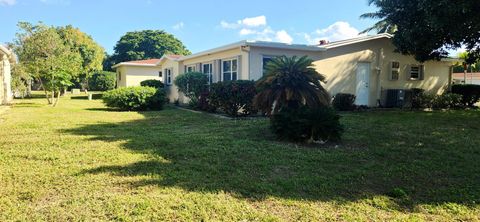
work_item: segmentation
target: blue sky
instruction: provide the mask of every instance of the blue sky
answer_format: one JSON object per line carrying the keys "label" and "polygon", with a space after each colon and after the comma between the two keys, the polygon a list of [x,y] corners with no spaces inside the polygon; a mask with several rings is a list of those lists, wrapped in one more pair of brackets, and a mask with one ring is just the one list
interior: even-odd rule
{"label": "blue sky", "polygon": [[113,47],[122,35],[129,31],[148,29],[161,29],[173,34],[179,38],[193,53],[245,39],[286,42],[288,43],[313,44],[322,39],[333,41],[356,36],[358,32],[373,24],[373,20],[360,20],[359,15],[365,12],[375,11],[375,8],[367,5],[367,0],[297,0],[293,1],[271,0],[242,0],[238,1],[216,0],[186,0],[180,1],[170,0],[18,0],[0,0],[0,43],[11,42],[15,37],[17,21],[25,21],[34,23],[41,21],[49,25],[61,26],[70,24],[79,28],[91,36],[110,53],[114,52]]}

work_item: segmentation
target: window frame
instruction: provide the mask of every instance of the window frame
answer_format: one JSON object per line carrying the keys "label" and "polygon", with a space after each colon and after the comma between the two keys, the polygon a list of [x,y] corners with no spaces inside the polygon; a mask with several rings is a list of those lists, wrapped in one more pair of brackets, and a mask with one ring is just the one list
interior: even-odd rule
{"label": "window frame", "polygon": [[[196,72],[196,65],[194,64],[190,64],[192,65],[185,65],[185,73],[194,72]],[[190,69],[193,71],[188,71]]]}
{"label": "window frame", "polygon": [[[200,64],[202,65],[201,69],[202,67],[202,73],[207,75],[208,81],[209,86],[212,82],[213,84],[213,62],[206,62],[208,63],[204,63]],[[206,73],[205,71],[205,67],[206,65],[209,66],[209,73]]]}
{"label": "window frame", "polygon": [[169,86],[172,85],[173,69],[173,67],[169,68],[165,68],[164,70],[165,74],[165,84]]}
{"label": "window frame", "polygon": [[266,60],[266,58],[271,60],[277,57],[280,57],[276,55],[262,55],[261,65],[262,69],[262,76],[266,75],[265,74],[265,65],[266,65],[264,61],[265,58]]}
{"label": "window frame", "polygon": [[[425,65],[419,64],[412,64],[411,66],[410,64],[409,71],[409,77],[408,75],[409,79],[410,80],[415,81],[420,80],[424,79],[422,77],[424,70],[423,72],[424,66]],[[412,70],[414,67],[418,69],[417,73],[417,77],[412,77]]]}
{"label": "window frame", "polygon": [[[224,79],[225,74],[229,73],[230,75],[230,80],[227,81],[233,81],[238,80],[238,71],[239,69],[238,58],[234,57],[235,58],[231,58],[223,59],[221,61],[221,80],[224,81],[225,81],[225,77]],[[225,71],[224,68],[224,63],[226,62],[230,62],[230,69],[229,71]],[[236,68],[234,71],[233,68],[233,61],[236,61]],[[233,73],[235,73],[236,74],[235,79],[233,79]]]}
{"label": "window frame", "polygon": [[[389,80],[394,81],[398,81],[400,78],[400,62],[396,60],[392,60],[390,63],[389,72]],[[393,67],[394,63],[397,63],[398,65],[398,67]],[[393,73],[394,72],[396,72],[397,75],[395,79]]]}

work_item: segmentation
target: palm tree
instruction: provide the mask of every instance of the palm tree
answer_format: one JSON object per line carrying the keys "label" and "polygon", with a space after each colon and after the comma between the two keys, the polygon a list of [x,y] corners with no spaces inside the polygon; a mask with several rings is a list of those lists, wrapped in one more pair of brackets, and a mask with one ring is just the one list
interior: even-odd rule
{"label": "palm tree", "polygon": [[[372,26],[366,29],[359,33],[362,34],[367,33],[373,30],[375,30],[378,34],[385,33],[394,34],[398,29],[396,25],[394,24],[393,24],[386,19],[383,19],[379,21]],[[370,17],[371,15],[376,13],[365,13],[360,16],[360,18],[364,19],[367,18],[373,18],[375,17]]]}
{"label": "palm tree", "polygon": [[266,76],[257,81],[256,85],[259,90],[259,92],[254,99],[254,105],[260,110],[270,115],[277,113],[281,108],[297,108],[303,105],[311,108],[315,108],[323,106],[328,106],[330,103],[330,97],[328,93],[323,87],[321,83],[325,81],[325,77],[317,72],[313,66],[312,60],[305,56],[299,58],[295,56],[291,57],[282,56],[272,59],[266,66]]}
{"label": "palm tree", "polygon": [[[390,21],[387,19],[385,14],[379,11],[380,12],[363,13],[365,14],[360,15],[361,20],[362,19],[379,19],[379,21],[372,26],[366,29],[359,33],[362,34],[367,33],[373,30],[376,30],[378,34],[382,33],[386,33],[393,34],[397,31],[397,25],[394,24]],[[383,2],[383,0],[369,0],[368,3],[370,5],[374,4],[378,6],[380,6]]]}

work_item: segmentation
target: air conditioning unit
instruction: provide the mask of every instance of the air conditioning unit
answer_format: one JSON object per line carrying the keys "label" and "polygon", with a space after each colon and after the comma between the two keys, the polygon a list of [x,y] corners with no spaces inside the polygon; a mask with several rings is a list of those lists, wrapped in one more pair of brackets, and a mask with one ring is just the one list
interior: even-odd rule
{"label": "air conditioning unit", "polygon": [[402,89],[389,89],[385,90],[385,99],[384,103],[386,108],[400,108],[404,106],[406,98],[406,90]]}

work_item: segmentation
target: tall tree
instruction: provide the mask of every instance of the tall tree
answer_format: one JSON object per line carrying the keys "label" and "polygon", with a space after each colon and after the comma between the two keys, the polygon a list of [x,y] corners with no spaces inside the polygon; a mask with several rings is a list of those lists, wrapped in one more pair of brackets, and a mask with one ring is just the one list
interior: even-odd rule
{"label": "tall tree", "polygon": [[379,8],[376,15],[379,19],[387,21],[398,28],[393,39],[398,52],[409,55],[414,55],[417,60],[421,62],[434,59],[439,59],[448,56],[448,49],[457,49],[464,45],[469,52],[468,63],[474,63],[480,56],[480,16],[477,15],[480,10],[480,1],[474,0],[458,0],[454,1],[448,0],[374,0],[370,2]]}
{"label": "tall tree", "polygon": [[158,58],[162,57],[165,53],[170,53],[182,55],[188,55],[192,53],[184,46],[182,42],[172,35],[161,30],[144,30],[142,31],[128,32],[119,40],[114,48],[113,60],[117,63],[127,61],[147,59]]}
{"label": "tall tree", "polygon": [[63,27],[58,27],[57,30],[59,34],[64,41],[66,46],[82,60],[80,72],[77,76],[81,78],[83,82],[82,87],[88,90],[88,80],[94,71],[98,71],[103,69],[102,64],[105,57],[105,52],[103,48],[97,43],[88,35],[77,28],[70,25]]}
{"label": "tall tree", "polygon": [[78,74],[82,67],[82,61],[80,57],[69,48],[54,27],[47,26],[41,23],[34,25],[20,21],[18,25],[21,31],[17,35],[14,49],[18,57],[20,62],[24,67],[26,72],[30,73],[36,80],[40,82],[41,86],[44,90],[48,102],[54,106],[58,103],[61,91],[73,83],[70,81]]}

